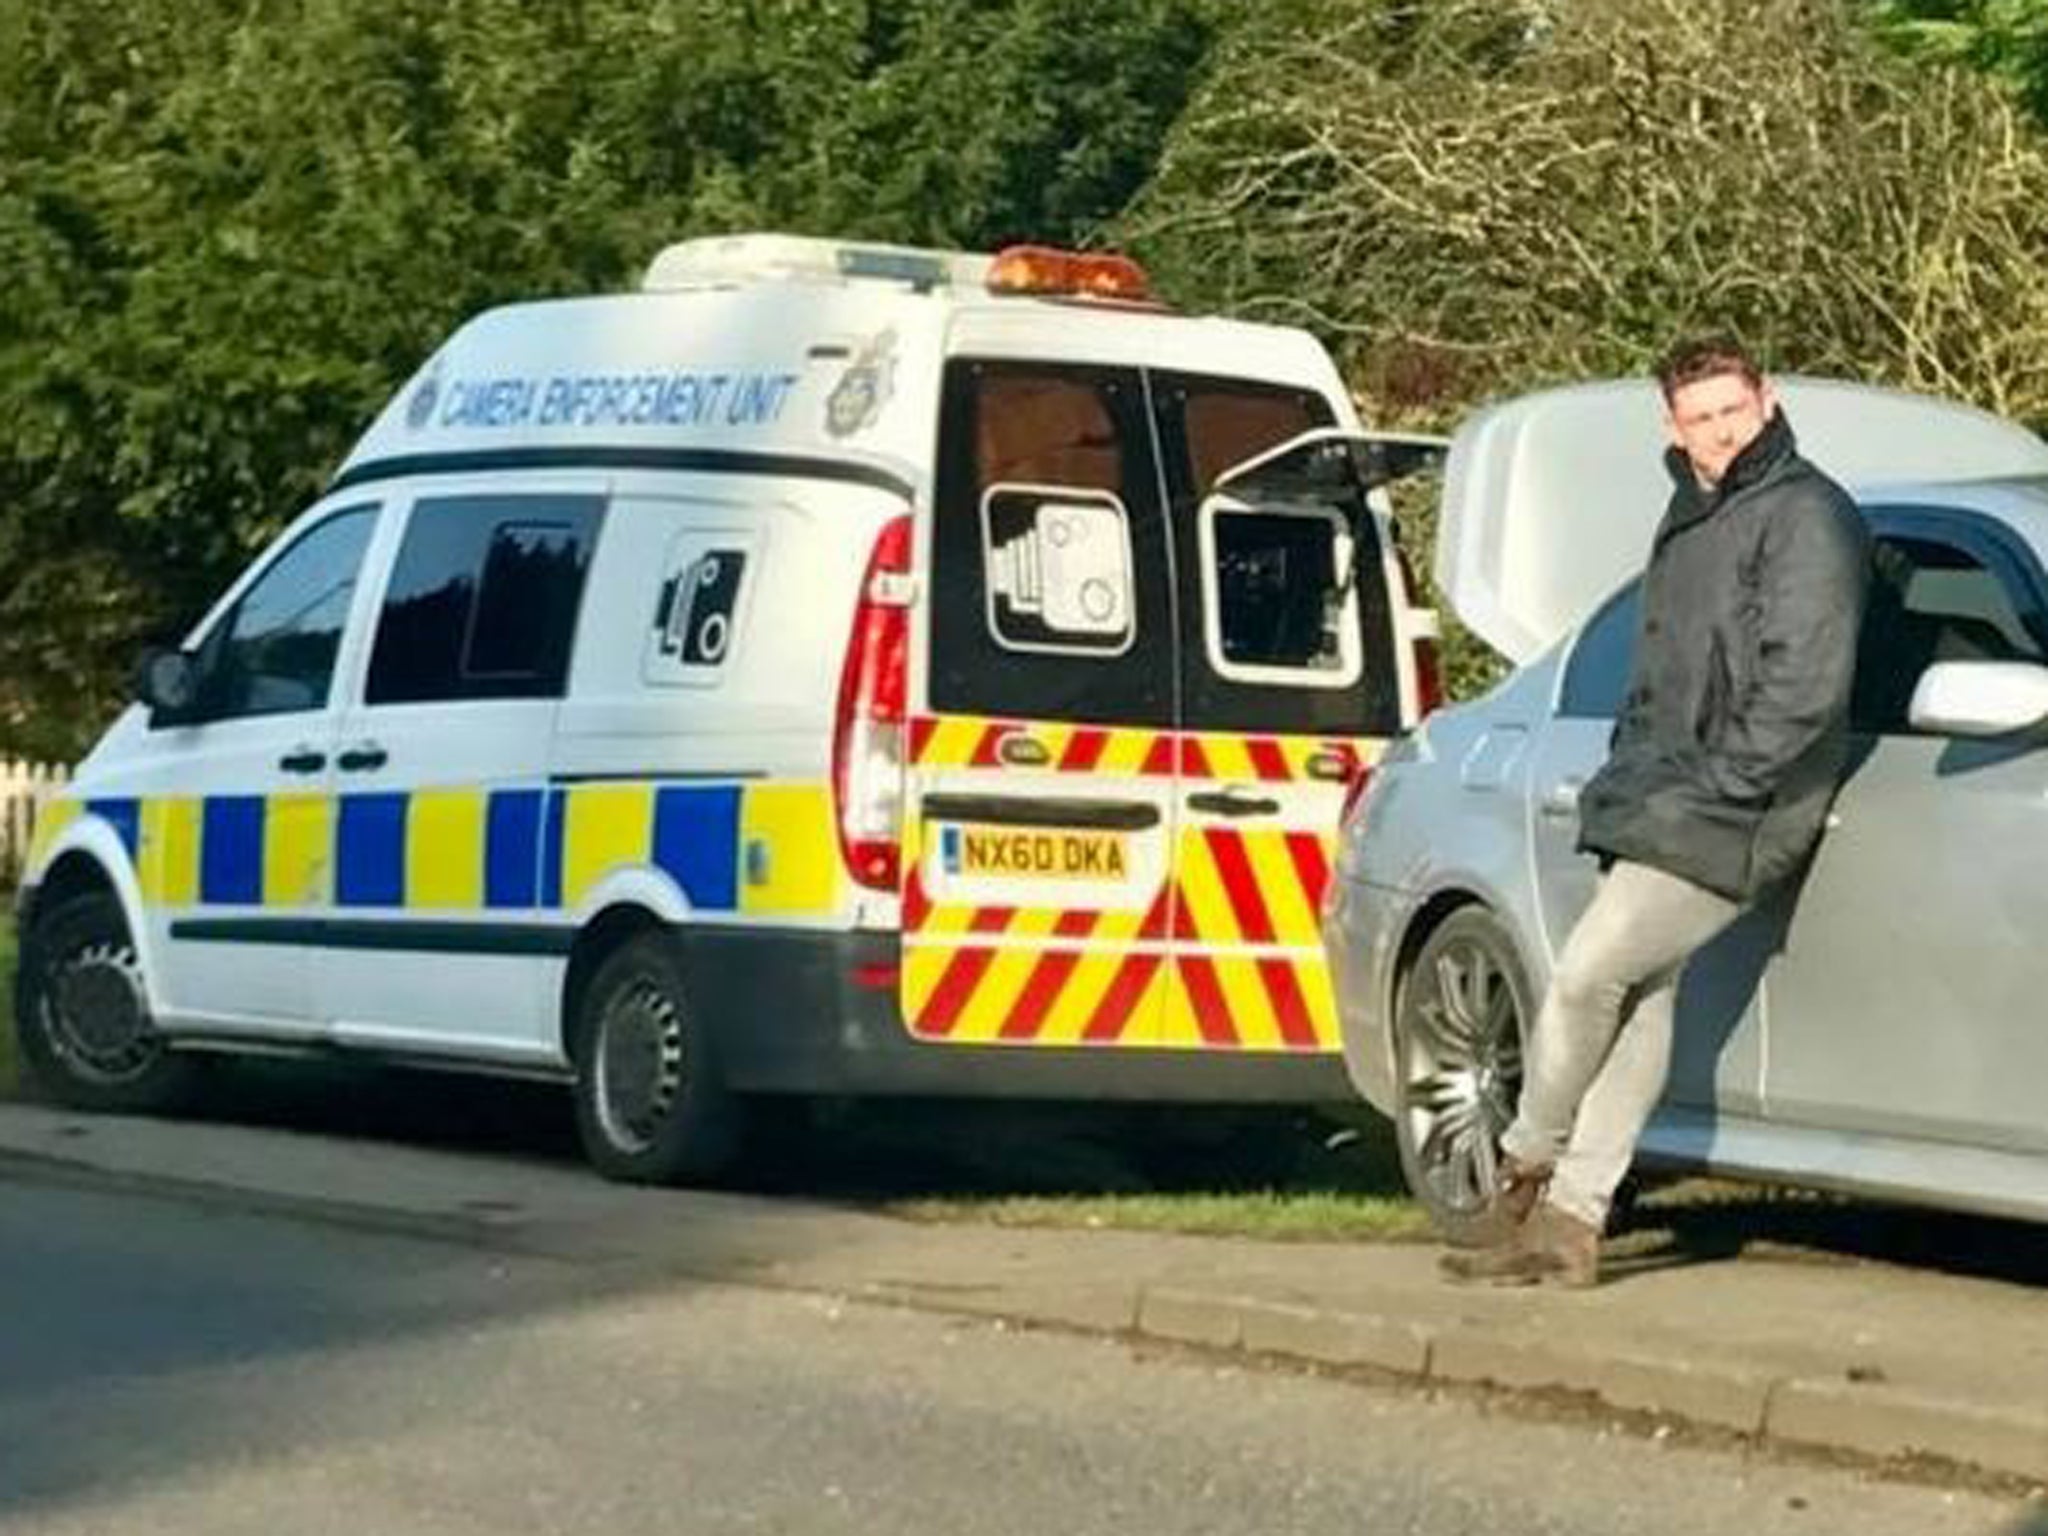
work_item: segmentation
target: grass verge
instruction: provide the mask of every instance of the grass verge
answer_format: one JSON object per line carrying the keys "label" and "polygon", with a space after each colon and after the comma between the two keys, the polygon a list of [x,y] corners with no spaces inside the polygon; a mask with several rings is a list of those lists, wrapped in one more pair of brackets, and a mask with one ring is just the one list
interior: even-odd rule
{"label": "grass verge", "polygon": [[1246,1237],[1268,1240],[1419,1240],[1429,1237],[1429,1226],[1421,1211],[1405,1198],[1324,1191],[1283,1190],[1106,1196],[1070,1195],[919,1199],[892,1203],[894,1213],[916,1220],[974,1221],[1014,1227],[1072,1227]]}
{"label": "grass verge", "polygon": [[852,1105],[809,1133],[763,1181],[768,1187],[875,1207],[908,1219],[1242,1236],[1273,1240],[1405,1240],[1426,1237],[1428,1224],[1404,1191],[1389,1129],[1369,1116],[1353,1121],[1299,1109],[1238,1110],[1185,1106],[926,1104],[890,1106]]}

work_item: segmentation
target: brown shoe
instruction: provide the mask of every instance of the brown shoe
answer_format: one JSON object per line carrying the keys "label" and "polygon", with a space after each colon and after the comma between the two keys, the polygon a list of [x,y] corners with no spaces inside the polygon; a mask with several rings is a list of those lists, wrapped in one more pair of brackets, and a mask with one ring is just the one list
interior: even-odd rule
{"label": "brown shoe", "polygon": [[1599,1284],[1600,1229],[1543,1202],[1506,1242],[1472,1253],[1443,1255],[1439,1265],[1444,1274],[1455,1281],[1500,1285],[1521,1285],[1548,1282],[1579,1290]]}
{"label": "brown shoe", "polygon": [[1526,1163],[1509,1154],[1504,1154],[1498,1169],[1498,1181],[1489,1212],[1508,1230],[1518,1229],[1527,1221],[1540,1202],[1552,1175],[1552,1165]]}
{"label": "brown shoe", "polygon": [[1493,1192],[1478,1220],[1474,1236],[1480,1247],[1492,1248],[1511,1243],[1540,1202],[1551,1177],[1551,1165],[1525,1163],[1509,1154],[1502,1155]]}

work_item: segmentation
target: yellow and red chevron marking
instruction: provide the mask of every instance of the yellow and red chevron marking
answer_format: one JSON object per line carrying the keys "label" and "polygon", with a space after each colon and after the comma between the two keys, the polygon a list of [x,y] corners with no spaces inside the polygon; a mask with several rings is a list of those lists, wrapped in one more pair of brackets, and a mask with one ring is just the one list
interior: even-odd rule
{"label": "yellow and red chevron marking", "polygon": [[[905,960],[905,1011],[913,1033],[923,1038],[956,1042],[1055,1045],[1147,1044],[1142,1022],[1156,1010],[1169,914],[1164,892],[1146,913],[1025,910],[1006,907],[974,908],[957,942],[919,943],[907,948]],[[906,929],[926,937],[957,931],[950,916],[944,929],[910,927],[922,898],[914,874],[906,895]]]}
{"label": "yellow and red chevron marking", "polygon": [[1377,758],[1380,742],[1367,739],[1174,731],[1160,729],[994,719],[970,716],[917,716],[910,723],[911,764],[931,768],[1002,767],[998,749],[1005,736],[1022,733],[1046,747],[1048,770],[1238,781],[1285,782],[1333,776],[1311,772],[1311,760],[1323,757],[1337,758],[1343,778],[1350,778]]}
{"label": "yellow and red chevron marking", "polygon": [[1182,833],[1172,919],[1175,959],[1174,976],[1160,1028],[1162,1044],[1244,1049],[1333,1050],[1339,1044],[1332,986],[1319,943],[1317,914],[1331,871],[1326,839],[1304,831],[1253,831],[1207,826],[1188,828]]}
{"label": "yellow and red chevron marking", "polygon": [[1330,1051],[1339,1047],[1336,1014],[1327,967],[1316,940],[1316,912],[1331,870],[1323,838],[1302,832],[1247,833],[1230,828],[1195,828],[1183,837],[1181,879],[1162,890],[1145,913],[932,905],[913,870],[905,892],[905,1014],[920,1038],[961,1043],[1138,1046],[1244,1051]]}

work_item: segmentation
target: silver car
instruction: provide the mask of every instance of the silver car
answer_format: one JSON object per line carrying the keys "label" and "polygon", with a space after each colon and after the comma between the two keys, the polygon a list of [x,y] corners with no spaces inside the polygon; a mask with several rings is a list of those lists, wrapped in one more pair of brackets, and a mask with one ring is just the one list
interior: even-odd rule
{"label": "silver car", "polygon": [[[2048,1221],[2048,445],[2011,423],[1942,401],[1822,381],[1784,380],[1779,390],[1804,452],[1854,490],[1876,537],[1877,561],[1853,702],[1854,762],[1812,864],[1701,953],[1685,975],[1668,1093],[1642,1144],[1647,1159]],[[1394,1121],[1408,1182],[1450,1237],[1468,1236],[1494,1182],[1497,1137],[1513,1115],[1526,1036],[1561,942],[1591,895],[1597,866],[1575,850],[1577,791],[1603,762],[1635,641],[1638,572],[1667,494],[1654,386],[1626,383],[1559,390],[1487,409],[1457,434],[1446,471],[1436,567],[1440,589],[1467,625],[1521,666],[1486,697],[1438,712],[1382,759],[1347,825],[1323,930],[1338,990],[1347,1066],[1360,1093]]]}

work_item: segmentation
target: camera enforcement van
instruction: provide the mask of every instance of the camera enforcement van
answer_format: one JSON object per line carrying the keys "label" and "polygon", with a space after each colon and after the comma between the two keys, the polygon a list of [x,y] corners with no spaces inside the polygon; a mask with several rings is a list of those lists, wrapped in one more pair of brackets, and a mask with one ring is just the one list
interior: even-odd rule
{"label": "camera enforcement van", "polygon": [[1341,812],[1383,743],[1413,722],[1432,692],[1431,616],[1411,607],[1381,486],[1433,452],[1426,440],[1364,437],[1330,358],[1302,331],[1171,313],[1128,260],[1021,246],[993,258],[768,235],[686,241],[659,254],[638,292],[493,309],[460,328],[383,410],[317,501],[262,554],[178,650],[146,658],[139,695],[42,815],[24,886],[17,1019],[24,1059],[59,1097],[84,1107],[154,1107],[175,1098],[209,1051],[336,1051],[572,1081],[588,1154],[609,1175],[670,1180],[715,1172],[753,1095],[895,1093],[1310,1101],[1348,1097],[1317,917]]}

